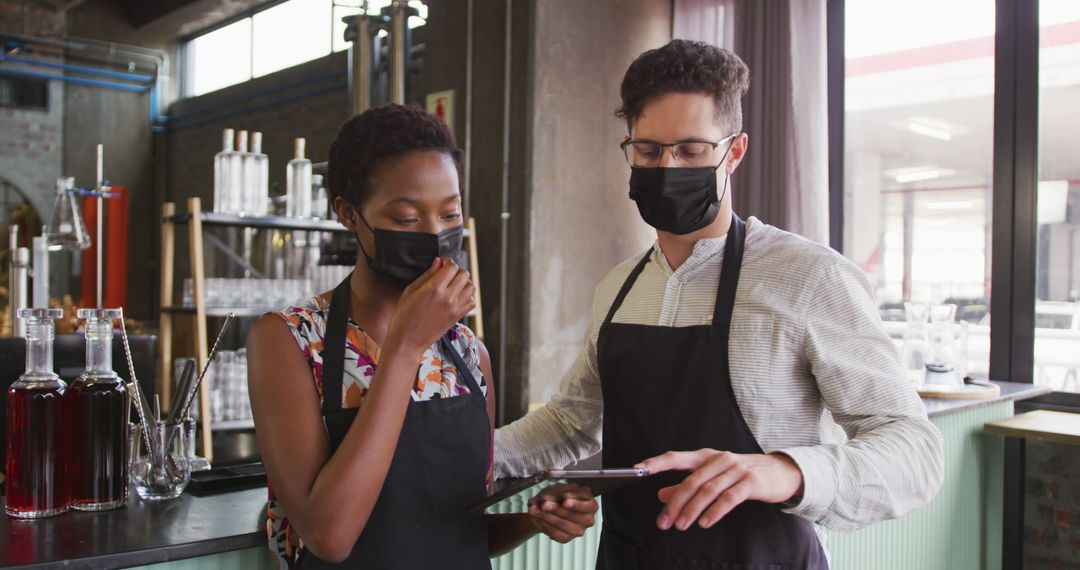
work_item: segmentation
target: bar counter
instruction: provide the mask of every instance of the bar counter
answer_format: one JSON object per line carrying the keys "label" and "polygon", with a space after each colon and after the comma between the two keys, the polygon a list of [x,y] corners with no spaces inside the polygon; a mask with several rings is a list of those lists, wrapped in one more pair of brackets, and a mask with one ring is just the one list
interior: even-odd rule
{"label": "bar counter", "polygon": [[[39,521],[21,521],[0,515],[0,533],[4,547],[0,551],[0,567],[45,568],[119,568],[153,565],[155,570],[201,568],[271,568],[275,566],[266,545],[265,524],[266,489],[259,488],[198,497],[186,493],[176,500],[160,503],[147,503],[131,497],[126,508],[100,513],[71,512]],[[929,414],[946,438],[946,483],[938,497],[929,505],[906,518],[877,525],[849,536],[835,533],[829,543],[834,568],[976,567],[984,556],[989,568],[1000,567],[1001,492],[999,443],[980,435],[983,421],[1012,415],[1014,401],[1043,395],[1050,390],[1028,384],[998,382],[1002,395],[982,400],[925,400]],[[541,536],[493,562],[493,568],[547,568],[557,570],[593,568],[599,532],[594,528],[583,538],[562,546]],[[900,539],[917,527],[924,541],[918,549]],[[947,559],[955,564],[939,564]]]}

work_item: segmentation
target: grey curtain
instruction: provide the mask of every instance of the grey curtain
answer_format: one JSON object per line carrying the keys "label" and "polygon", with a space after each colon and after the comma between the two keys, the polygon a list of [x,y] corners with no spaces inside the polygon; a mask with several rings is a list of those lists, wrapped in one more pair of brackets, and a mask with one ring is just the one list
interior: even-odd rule
{"label": "grey curtain", "polygon": [[826,34],[825,0],[675,0],[673,31],[675,37],[709,42],[732,50],[743,58],[750,69],[750,89],[743,101],[744,132],[750,137],[749,151],[731,181],[735,211],[744,216],[754,215],[766,222],[824,244],[828,244],[828,164]]}

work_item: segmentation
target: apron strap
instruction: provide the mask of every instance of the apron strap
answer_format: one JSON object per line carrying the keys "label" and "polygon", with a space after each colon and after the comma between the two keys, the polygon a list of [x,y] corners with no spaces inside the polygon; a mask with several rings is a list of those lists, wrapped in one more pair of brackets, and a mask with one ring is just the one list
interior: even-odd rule
{"label": "apron strap", "polygon": [[615,314],[625,299],[632,287],[652,256],[653,249],[649,249],[645,254],[629,275],[613,302],[601,326],[605,326],[611,322]]}
{"label": "apron strap", "polygon": [[439,340],[439,345],[441,349],[453,362],[458,374],[458,379],[464,381],[471,394],[483,396],[478,384],[473,375],[462,359],[450,340],[454,330],[453,328]]}
{"label": "apron strap", "polygon": [[726,331],[730,326],[741,268],[745,242],[746,232],[745,222],[733,213],[725,245],[724,256],[713,316],[713,325],[723,327]]}
{"label": "apron strap", "polygon": [[351,272],[334,290],[332,294],[330,312],[324,337],[322,380],[323,391],[322,412],[324,416],[341,409],[342,392],[347,326],[351,297],[350,290]]}
{"label": "apron strap", "polygon": [[[351,299],[350,288],[351,273],[333,291],[330,310],[324,340],[322,376],[323,393],[322,414],[326,416],[342,408],[342,395],[347,327]],[[464,382],[472,394],[482,395],[478,383],[451,342],[453,328],[439,340],[440,348],[453,362],[458,372],[458,378]]]}

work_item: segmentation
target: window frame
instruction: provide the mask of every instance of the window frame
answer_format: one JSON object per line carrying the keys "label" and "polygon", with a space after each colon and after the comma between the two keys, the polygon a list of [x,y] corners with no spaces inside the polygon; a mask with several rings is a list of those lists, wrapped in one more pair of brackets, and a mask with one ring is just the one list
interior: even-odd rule
{"label": "window frame", "polygon": [[[254,76],[254,21],[252,21],[249,43],[250,48],[249,74],[247,78],[231,85],[201,94],[193,94],[191,90],[193,82],[194,67],[190,59],[189,44],[200,37],[245,19],[252,19],[257,14],[289,1],[290,0],[267,0],[220,21],[191,33],[178,38],[179,51],[180,79],[180,98],[190,98],[212,93],[249,81],[258,77],[264,77],[273,73],[258,76]],[[330,54],[336,53],[334,49],[334,5],[333,0],[324,0],[331,5],[330,15],[331,33],[328,38]],[[283,69],[288,69],[314,60],[308,60]]]}
{"label": "window frame", "polygon": [[[1039,0],[995,0],[995,52],[994,133],[992,169],[991,308],[990,379],[1033,384],[1036,285],[1037,215],[1039,142]],[[827,0],[827,49],[829,114],[830,244],[842,253],[843,238],[844,66],[844,0]],[[1003,486],[1006,492],[1003,516],[1002,567],[1021,567],[1023,562],[1024,522],[1025,441],[1006,437],[1004,448]],[[1017,414],[1039,408],[1080,413],[1080,394],[1055,392],[1016,403]]]}

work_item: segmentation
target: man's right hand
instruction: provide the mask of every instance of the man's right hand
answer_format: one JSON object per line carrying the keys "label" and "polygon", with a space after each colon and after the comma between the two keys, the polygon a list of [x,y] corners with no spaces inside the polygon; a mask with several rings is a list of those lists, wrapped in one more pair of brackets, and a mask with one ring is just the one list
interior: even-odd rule
{"label": "man's right hand", "polygon": [[458,321],[468,314],[475,306],[475,287],[468,272],[449,259],[437,258],[429,269],[403,291],[388,329],[386,346],[394,345],[408,351],[422,352],[434,344]]}

